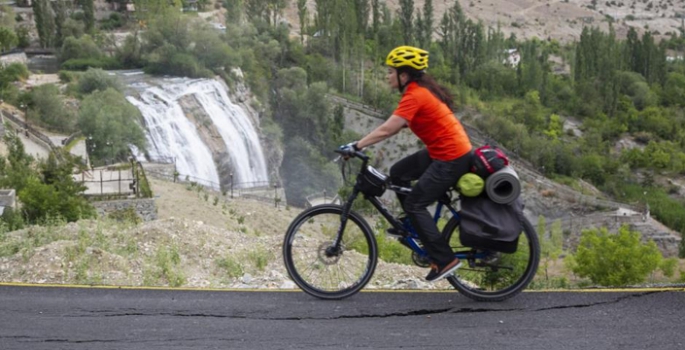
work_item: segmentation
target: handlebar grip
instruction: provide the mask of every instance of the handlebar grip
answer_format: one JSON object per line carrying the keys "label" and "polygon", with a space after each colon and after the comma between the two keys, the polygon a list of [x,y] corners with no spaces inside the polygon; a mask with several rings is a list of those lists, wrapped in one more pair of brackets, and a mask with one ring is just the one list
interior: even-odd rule
{"label": "handlebar grip", "polygon": [[361,151],[355,151],[355,152],[351,154],[347,152],[337,149],[333,151],[344,156],[353,157],[359,158],[365,161],[367,161],[369,160],[369,156],[368,156]]}

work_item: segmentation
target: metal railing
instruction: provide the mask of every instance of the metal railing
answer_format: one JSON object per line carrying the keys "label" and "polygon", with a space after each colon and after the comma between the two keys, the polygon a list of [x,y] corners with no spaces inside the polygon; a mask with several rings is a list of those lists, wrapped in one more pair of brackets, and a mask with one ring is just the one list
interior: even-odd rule
{"label": "metal railing", "polygon": [[[78,182],[87,187],[84,196],[89,197],[106,197],[110,196],[119,197],[127,197],[134,196],[138,197],[139,189],[137,180],[135,174],[130,170],[106,171],[108,170],[95,170],[91,171],[85,171],[81,173],[81,178]],[[89,180],[86,178],[93,178],[93,180]]]}
{"label": "metal railing", "polygon": [[171,174],[168,172],[152,169],[147,169],[145,174],[169,181],[189,184],[201,187],[208,191],[219,192],[225,197],[230,198],[248,198],[273,203],[277,206],[285,199],[285,193],[282,184],[266,181],[236,182],[229,182],[223,186],[213,181],[185,174],[177,173]]}
{"label": "metal railing", "polygon": [[2,112],[3,116],[13,123],[19,128],[23,128],[24,132],[27,137],[31,134],[36,138],[45,144],[48,149],[52,150],[56,147],[50,139],[41,132],[30,125],[13,114],[3,110]]}

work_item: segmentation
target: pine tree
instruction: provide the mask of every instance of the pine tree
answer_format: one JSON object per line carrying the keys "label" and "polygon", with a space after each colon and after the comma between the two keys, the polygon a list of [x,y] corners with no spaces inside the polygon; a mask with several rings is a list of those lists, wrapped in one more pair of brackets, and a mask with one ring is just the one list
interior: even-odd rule
{"label": "pine tree", "polygon": [[434,10],[432,0],[427,0],[424,2],[423,13],[423,26],[422,31],[423,37],[423,41],[421,44],[424,49],[429,49],[432,38],[434,23],[433,17],[434,15]]}
{"label": "pine tree", "polygon": [[244,4],[243,0],[224,0],[226,9],[227,10],[226,17],[227,22],[237,24],[241,24],[242,18],[242,14],[244,10]]}
{"label": "pine tree", "polygon": [[86,32],[90,33],[93,31],[95,23],[94,10],[94,0],[80,0],[81,5],[84,13],[84,17],[85,27]]}
{"label": "pine tree", "polygon": [[300,26],[300,38],[302,45],[304,42],[304,34],[306,30],[306,26],[307,16],[308,14],[306,5],[307,1],[308,0],[297,0],[298,17]]}
{"label": "pine tree", "polygon": [[400,0],[399,18],[405,44],[410,46],[413,42],[414,36],[413,20],[414,1],[412,0]]}
{"label": "pine tree", "polygon": [[68,17],[66,3],[65,1],[56,1],[52,3],[53,9],[55,13],[55,43],[57,47],[62,47],[63,36],[62,29],[64,23]]}
{"label": "pine tree", "polygon": [[358,33],[364,35],[368,26],[369,10],[370,12],[369,4],[369,0],[354,0],[356,19]]}
{"label": "pine tree", "polygon": [[371,0],[372,2],[372,21],[373,19],[372,27],[372,31],[373,31],[372,35],[375,37],[378,33],[380,25],[381,15],[381,9],[379,0]]}
{"label": "pine tree", "polygon": [[48,0],[35,0],[32,4],[34,15],[34,21],[35,21],[39,37],[40,46],[43,48],[54,47],[55,33],[55,26],[54,15]]}

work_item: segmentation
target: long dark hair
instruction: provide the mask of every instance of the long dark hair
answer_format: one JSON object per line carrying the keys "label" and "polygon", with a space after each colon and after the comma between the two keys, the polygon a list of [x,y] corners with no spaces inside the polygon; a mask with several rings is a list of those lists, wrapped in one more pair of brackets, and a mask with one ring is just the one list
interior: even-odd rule
{"label": "long dark hair", "polygon": [[433,77],[422,71],[420,71],[407,67],[402,67],[398,73],[405,72],[409,74],[409,82],[413,81],[417,83],[418,85],[427,89],[437,98],[447,105],[450,110],[454,112],[454,105],[453,98],[449,90],[435,81]]}

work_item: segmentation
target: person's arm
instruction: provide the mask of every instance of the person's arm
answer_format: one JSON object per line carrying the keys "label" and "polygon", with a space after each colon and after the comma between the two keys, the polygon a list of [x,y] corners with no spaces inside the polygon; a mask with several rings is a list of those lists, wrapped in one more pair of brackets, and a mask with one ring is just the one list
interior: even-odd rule
{"label": "person's arm", "polygon": [[357,142],[356,146],[359,150],[384,140],[396,134],[403,128],[407,126],[407,122],[404,118],[394,115],[393,115],[388,119],[381,125]]}

